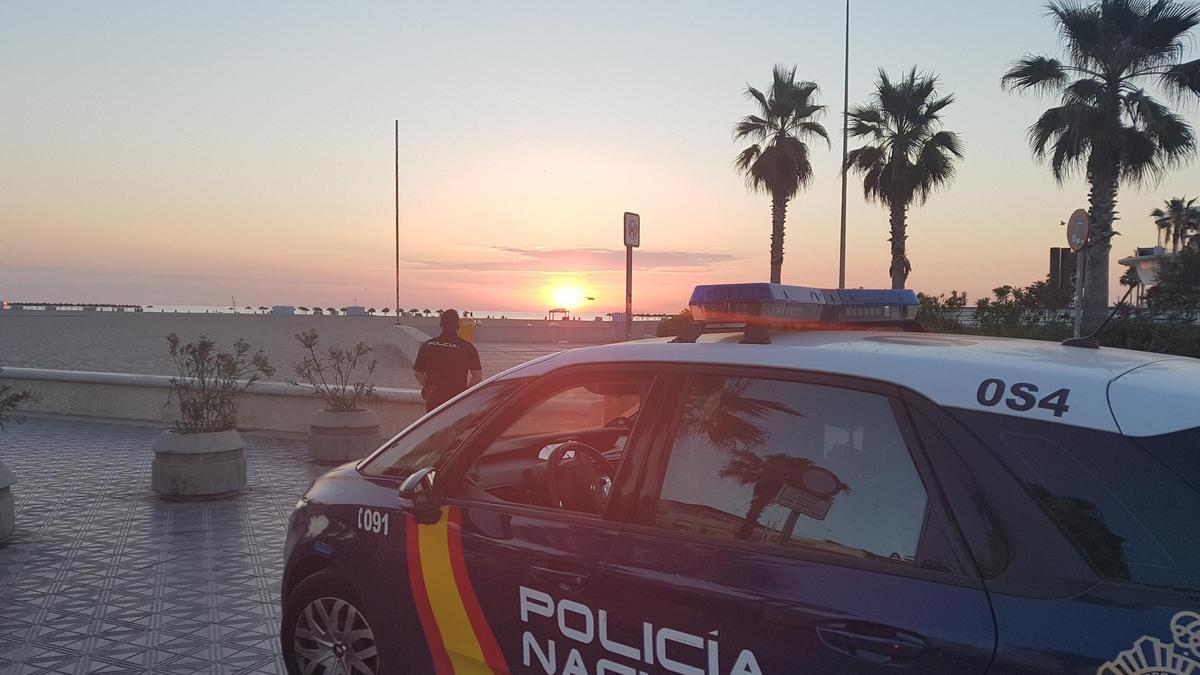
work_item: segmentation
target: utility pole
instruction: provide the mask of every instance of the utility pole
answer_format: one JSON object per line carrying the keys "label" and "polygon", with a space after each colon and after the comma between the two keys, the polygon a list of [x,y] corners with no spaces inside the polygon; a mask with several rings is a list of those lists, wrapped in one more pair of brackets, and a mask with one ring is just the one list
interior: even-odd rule
{"label": "utility pole", "polygon": [[398,118],[395,122],[395,133],[394,137],[395,153],[395,269],[395,312],[396,322],[399,323],[400,314],[399,291],[399,188],[398,167],[399,163],[398,156],[399,152],[398,145]]}
{"label": "utility pole", "polygon": [[840,226],[839,272],[838,289],[846,288],[846,234],[847,212],[847,170],[846,163],[848,155],[848,105],[849,63],[849,50],[850,0],[846,0],[845,39],[844,101],[843,116],[843,139],[841,177],[841,203]]}

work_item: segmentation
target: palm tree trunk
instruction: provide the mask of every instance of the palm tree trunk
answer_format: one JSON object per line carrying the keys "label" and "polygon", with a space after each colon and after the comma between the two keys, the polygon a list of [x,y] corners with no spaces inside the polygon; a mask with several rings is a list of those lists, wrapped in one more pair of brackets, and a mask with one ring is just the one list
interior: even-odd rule
{"label": "palm tree trunk", "polygon": [[891,277],[893,289],[904,289],[910,269],[910,265],[906,255],[906,200],[894,200],[890,210],[891,246],[891,263],[889,273]]}
{"label": "palm tree trunk", "polygon": [[1091,242],[1086,251],[1082,333],[1088,334],[1097,329],[1107,316],[1109,300],[1109,263],[1118,188],[1117,172],[1114,166],[1102,166],[1089,171],[1090,188],[1089,199],[1092,223]]}
{"label": "palm tree trunk", "polygon": [[772,194],[772,227],[770,257],[771,274],[771,283],[781,283],[781,272],[783,260],[784,225],[786,216],[787,198],[781,194]]}
{"label": "palm tree trunk", "polygon": [[748,510],[739,528],[736,536],[740,540],[748,540],[754,533],[759,524],[759,520],[766,508],[770,504],[778,490],[777,484],[772,481],[765,485],[760,482],[756,484]]}

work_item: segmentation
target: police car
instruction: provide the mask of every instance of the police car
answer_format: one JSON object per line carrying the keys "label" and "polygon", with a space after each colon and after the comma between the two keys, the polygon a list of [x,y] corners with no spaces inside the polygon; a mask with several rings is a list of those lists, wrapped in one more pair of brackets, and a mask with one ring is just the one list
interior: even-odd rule
{"label": "police car", "polygon": [[283,586],[282,650],[290,673],[470,673],[747,675],[794,673],[999,673],[1200,674],[1200,361],[1157,354],[974,336],[933,335],[910,330],[917,298],[909,291],[836,291],[764,284],[697,287],[691,302],[697,324],[683,337],[574,349],[536,360],[485,381],[421,419],[363,461],[339,467],[315,481],[290,518]]}

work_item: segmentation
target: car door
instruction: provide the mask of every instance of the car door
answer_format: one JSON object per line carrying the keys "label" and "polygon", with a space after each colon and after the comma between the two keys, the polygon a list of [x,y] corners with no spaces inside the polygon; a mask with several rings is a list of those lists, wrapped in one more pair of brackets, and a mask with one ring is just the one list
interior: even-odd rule
{"label": "car door", "polygon": [[[614,592],[602,564],[620,529],[617,504],[627,496],[622,488],[633,476],[637,457],[645,459],[644,439],[654,424],[655,373],[648,367],[579,367],[546,376],[522,391],[471,444],[438,479],[446,481],[445,517],[432,525],[412,526],[419,531],[409,537],[409,569],[421,570],[413,590],[423,606],[422,622],[437,672],[591,672],[602,652],[595,640],[599,623],[606,619],[592,610],[597,600]],[[565,443],[581,443],[595,450],[603,459],[588,458],[578,445],[560,459],[559,476],[577,470],[603,484],[607,499],[584,508],[570,500],[584,489],[574,483],[552,502],[547,493],[548,459]],[[611,465],[611,476],[586,467],[585,462]]]}
{"label": "car door", "polygon": [[[325,539],[325,549],[316,551],[321,559],[333,559],[340,573],[354,585],[378,634],[387,638],[380,641],[381,660],[401,673],[432,672],[432,650],[426,644],[413,578],[420,568],[412,566],[411,533],[415,524],[412,515],[402,512],[397,501],[397,487],[413,472],[428,467],[444,467],[489,417],[522,387],[519,381],[493,381],[471,391],[427,415],[383,446],[379,451],[356,467],[364,482],[360,483],[322,481],[331,501],[346,502],[340,517],[323,514],[304,526],[310,531],[323,530],[333,533],[336,539]],[[354,494],[350,500],[345,493],[351,489]]]}
{"label": "car door", "polygon": [[942,503],[940,494],[893,387],[823,376],[802,377],[780,371],[695,367],[687,374],[662,446],[649,463],[646,498],[609,553],[606,573],[616,591],[605,599],[609,617],[605,640],[614,659],[642,671],[700,675],[766,673],[885,673],[903,665],[919,673],[984,673],[991,659],[995,633],[987,598]]}

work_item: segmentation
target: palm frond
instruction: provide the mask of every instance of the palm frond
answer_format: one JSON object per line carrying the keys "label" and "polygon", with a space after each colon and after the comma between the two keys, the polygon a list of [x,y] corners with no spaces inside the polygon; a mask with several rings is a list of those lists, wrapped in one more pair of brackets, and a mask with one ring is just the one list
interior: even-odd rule
{"label": "palm frond", "polygon": [[773,130],[769,122],[755,115],[751,115],[745,117],[734,126],[734,140],[736,141],[748,137],[760,142],[765,140]]}
{"label": "palm frond", "polygon": [[1184,4],[1168,0],[1159,0],[1151,5],[1140,20],[1138,28],[1132,35],[1131,45],[1136,51],[1133,67],[1139,68],[1152,67],[1178,60],[1183,54],[1183,37],[1200,22],[1200,9],[1191,4]]}
{"label": "palm frond", "polygon": [[1135,128],[1127,127],[1120,130],[1118,137],[1121,154],[1120,175],[1122,180],[1137,184],[1158,182],[1161,178],[1165,168],[1158,152],[1158,148],[1152,135],[1145,131]]}
{"label": "palm frond", "polygon": [[827,131],[823,125],[817,122],[809,121],[803,121],[795,126],[798,136],[816,136],[824,139],[828,145],[831,141]]}
{"label": "palm frond", "polygon": [[1193,129],[1183,118],[1155,100],[1143,91],[1139,90],[1128,95],[1125,100],[1134,124],[1147,134],[1155,145],[1158,162],[1165,168],[1175,166],[1195,152],[1195,141]]}
{"label": "palm frond", "polygon": [[740,172],[746,173],[747,177],[750,178],[750,169],[761,154],[761,148],[759,144],[753,144],[742,151],[734,160],[735,168]]}
{"label": "palm frond", "polygon": [[764,115],[769,115],[770,111],[770,105],[765,95],[759,90],[752,86],[747,85],[745,92],[746,96],[754,100],[759,104],[760,112]]}
{"label": "palm frond", "polygon": [[1109,94],[1107,86],[1101,81],[1091,78],[1080,78],[1063,88],[1062,100],[1067,104],[1100,105]]}
{"label": "palm frond", "polygon": [[1037,91],[1052,91],[1060,89],[1066,85],[1069,79],[1060,61],[1052,58],[1027,54],[1018,61],[1012,64],[1007,72],[1002,76],[1001,83],[1004,88],[1016,91],[1032,90]]}
{"label": "palm frond", "polygon": [[1200,95],[1200,59],[1174,65],[1167,69],[1159,78],[1161,85],[1167,90],[1177,95],[1189,93]]}
{"label": "palm frond", "polygon": [[1065,43],[1072,62],[1081,67],[1092,67],[1101,62],[1104,54],[1103,46],[1108,40],[1100,8],[1094,5],[1084,4],[1070,0],[1056,0],[1048,5],[1048,12],[1054,20],[1061,39]]}

